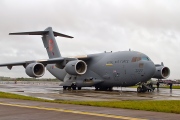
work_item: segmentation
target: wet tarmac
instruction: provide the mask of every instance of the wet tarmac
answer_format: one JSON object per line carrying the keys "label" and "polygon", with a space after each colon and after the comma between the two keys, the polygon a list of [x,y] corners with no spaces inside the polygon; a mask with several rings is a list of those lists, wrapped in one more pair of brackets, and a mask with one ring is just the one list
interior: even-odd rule
{"label": "wet tarmac", "polygon": [[119,88],[115,87],[114,86],[113,91],[95,91],[94,87],[91,88],[87,87],[82,88],[82,90],[69,90],[63,91],[63,87],[59,86],[60,82],[49,82],[29,81],[17,82],[17,84],[13,83],[15,82],[10,82],[0,81],[0,91],[9,92],[9,93],[13,93],[41,98],[53,100],[58,100],[56,99],[63,100],[70,100],[97,101],[103,101],[122,100],[180,100],[180,90],[178,89],[171,89],[173,90],[161,88],[158,91],[156,88],[154,92],[138,93],[136,92],[136,88],[127,87]]}

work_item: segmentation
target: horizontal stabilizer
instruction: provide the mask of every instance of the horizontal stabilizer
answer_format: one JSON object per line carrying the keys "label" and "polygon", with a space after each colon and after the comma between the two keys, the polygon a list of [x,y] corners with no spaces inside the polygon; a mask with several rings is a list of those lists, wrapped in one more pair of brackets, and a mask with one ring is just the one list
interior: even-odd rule
{"label": "horizontal stabilizer", "polygon": [[[31,32],[21,32],[13,33],[9,33],[9,35],[44,35],[48,33],[50,31],[35,31]],[[67,35],[53,31],[54,36],[56,37],[57,36],[69,38],[74,38],[71,36]]]}

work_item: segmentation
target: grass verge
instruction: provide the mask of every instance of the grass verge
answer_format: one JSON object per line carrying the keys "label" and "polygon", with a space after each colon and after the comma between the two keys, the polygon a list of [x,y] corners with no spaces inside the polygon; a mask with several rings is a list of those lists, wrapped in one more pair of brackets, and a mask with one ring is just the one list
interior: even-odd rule
{"label": "grass verge", "polygon": [[[180,89],[180,86],[172,86],[172,89]],[[170,88],[168,84],[167,86],[160,86],[160,88],[168,88],[169,89]]]}
{"label": "grass verge", "polygon": [[2,92],[0,92],[0,98],[8,98],[15,99],[28,100],[37,101],[46,102],[59,103],[68,104],[85,105],[90,106],[107,107],[116,108],[131,109],[140,110],[153,111],[160,112],[175,113],[180,114],[180,101],[178,100],[170,100],[152,101],[73,101],[55,100],[46,100],[32,97],[20,95],[8,93]]}
{"label": "grass verge", "polygon": [[[166,86],[161,86],[158,88],[165,88],[169,89],[169,85],[164,85]],[[180,89],[180,86],[172,86],[172,89]],[[131,88],[137,88],[139,86],[131,86]],[[155,84],[153,87],[157,88]]]}

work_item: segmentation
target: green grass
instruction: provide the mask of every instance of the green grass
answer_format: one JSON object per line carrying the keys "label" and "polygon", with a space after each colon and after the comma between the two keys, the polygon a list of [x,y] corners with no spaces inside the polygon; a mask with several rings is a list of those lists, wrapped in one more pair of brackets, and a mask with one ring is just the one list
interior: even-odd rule
{"label": "green grass", "polygon": [[[172,86],[172,89],[180,89],[180,86]],[[160,88],[169,88],[169,84],[168,86],[160,86]]]}
{"label": "green grass", "polygon": [[42,99],[33,97],[20,95],[16,94],[8,93],[4,92],[0,92],[0,98],[7,98],[16,99],[27,100],[38,101],[42,101],[46,102],[47,100]]}
{"label": "green grass", "polygon": [[68,104],[85,105],[90,106],[107,107],[115,108],[132,109],[140,110],[153,111],[160,112],[175,113],[180,114],[180,101],[178,100],[170,100],[152,101],[73,101],[55,100],[47,100],[31,97],[14,94],[2,92],[0,92],[0,98],[4,98],[19,99],[26,100],[39,101],[46,102],[59,103]]}
{"label": "green grass", "polygon": [[[166,86],[161,86],[158,88],[168,88],[169,90],[169,85],[164,85]],[[172,86],[172,89],[180,89],[180,86]],[[131,86],[131,88],[137,88],[139,86]],[[157,88],[156,85],[153,85],[153,87]]]}
{"label": "green grass", "polygon": [[75,104],[82,105],[95,106],[104,107],[119,108],[128,109],[143,110],[150,111],[163,112],[172,113],[176,113],[180,114],[180,101],[176,100],[172,101],[172,100],[170,101],[109,101],[111,102],[107,101],[97,101],[99,102],[92,101],[94,102],[90,101],[91,102],[87,101],[81,102],[83,101],[78,101],[72,102]]}

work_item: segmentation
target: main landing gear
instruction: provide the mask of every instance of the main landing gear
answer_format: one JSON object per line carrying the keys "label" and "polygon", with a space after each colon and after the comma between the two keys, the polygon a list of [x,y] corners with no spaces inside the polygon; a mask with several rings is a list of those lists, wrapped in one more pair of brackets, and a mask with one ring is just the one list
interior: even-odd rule
{"label": "main landing gear", "polygon": [[77,90],[75,89],[81,90],[81,87],[77,87],[74,83],[70,86],[63,86],[63,90],[72,90],[70,89],[75,90]]}
{"label": "main landing gear", "polygon": [[156,87],[153,87],[152,83],[147,84],[143,83],[141,83],[137,88],[137,92],[139,93],[144,92],[148,92],[146,91],[150,92],[153,92],[155,88]]}

